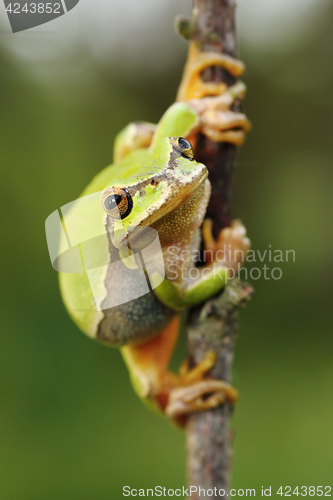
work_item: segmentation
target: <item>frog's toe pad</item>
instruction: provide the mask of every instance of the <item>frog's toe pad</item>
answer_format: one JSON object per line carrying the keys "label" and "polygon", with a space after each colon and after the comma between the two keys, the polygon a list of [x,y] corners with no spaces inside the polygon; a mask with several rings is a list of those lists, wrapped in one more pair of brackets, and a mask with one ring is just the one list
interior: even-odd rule
{"label": "frog's toe pad", "polygon": [[207,410],[218,407],[226,401],[226,400],[233,404],[238,400],[238,391],[226,382],[218,380],[204,380],[189,386],[173,389],[170,393],[168,404],[165,410],[166,415],[176,420],[190,413]]}

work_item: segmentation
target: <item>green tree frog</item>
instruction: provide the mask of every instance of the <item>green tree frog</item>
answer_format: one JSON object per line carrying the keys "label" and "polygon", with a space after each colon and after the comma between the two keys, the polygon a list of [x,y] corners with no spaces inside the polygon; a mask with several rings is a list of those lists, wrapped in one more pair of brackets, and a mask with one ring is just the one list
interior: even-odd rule
{"label": "green tree frog", "polygon": [[[241,144],[250,125],[245,115],[229,110],[235,99],[244,97],[245,87],[241,81],[229,88],[222,84],[209,84],[202,82],[200,72],[214,64],[223,67],[237,77],[244,70],[241,62],[218,53],[197,53],[193,45],[176,102],[165,112],[157,126],[139,121],[128,126],[115,138],[114,163],[97,174],[78,200],[101,192],[98,208],[79,213],[79,205],[75,202],[67,217],[79,220],[78,225],[93,228],[95,224],[103,224],[107,236],[99,249],[90,250],[90,257],[95,258],[97,252],[104,252],[109,262],[117,262],[117,266],[99,266],[86,273],[59,273],[62,298],[76,324],[89,336],[111,346],[119,347],[130,373],[131,380],[138,397],[175,420],[183,418],[186,413],[216,406],[226,398],[233,402],[237,397],[236,391],[227,382],[212,380],[204,376],[215,363],[214,353],[209,353],[195,369],[189,370],[183,364],[179,375],[167,370],[180,330],[180,315],[186,308],[204,301],[221,290],[228,280],[228,268],[237,268],[238,261],[215,259],[218,250],[226,246],[246,252],[249,245],[244,228],[238,220],[222,231],[216,242],[212,237],[210,221],[204,222],[203,236],[205,247],[213,251],[209,264],[197,268],[194,278],[191,274],[195,264],[191,258],[194,250],[198,250],[201,242],[201,228],[210,196],[211,189],[206,166],[196,161],[191,143],[199,130],[214,140]],[[148,293],[141,294],[137,271],[139,256],[132,251],[129,242],[140,241],[141,230],[149,228],[157,232],[163,258],[164,270],[156,269],[149,275],[151,285]],[[137,291],[137,298],[111,307],[122,293]],[[144,236],[141,236],[142,249],[146,244]],[[90,287],[99,292],[94,297]]]}

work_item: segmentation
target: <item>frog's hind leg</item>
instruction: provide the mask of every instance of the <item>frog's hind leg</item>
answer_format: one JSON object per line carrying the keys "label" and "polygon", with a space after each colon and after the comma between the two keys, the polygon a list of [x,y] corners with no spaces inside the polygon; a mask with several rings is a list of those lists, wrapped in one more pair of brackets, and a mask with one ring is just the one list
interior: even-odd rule
{"label": "frog's hind leg", "polygon": [[176,374],[168,371],[168,366],[178,338],[180,326],[180,315],[176,315],[172,320],[160,334],[143,342],[132,344],[122,347],[122,354],[131,374],[131,380],[134,388],[140,398],[146,401],[151,401],[157,410],[164,412],[167,403],[170,390],[178,385],[178,378]]}
{"label": "frog's hind leg", "polygon": [[137,122],[133,122],[126,126],[122,131],[117,134],[114,145],[114,162],[117,163],[124,159],[128,154],[137,149],[144,148],[149,148],[151,144],[154,133],[155,133],[156,125],[148,122],[139,121]]}
{"label": "frog's hind leg", "polygon": [[174,422],[181,426],[185,424],[187,414],[216,407],[222,404],[227,400],[233,404],[238,398],[238,392],[229,384],[223,381],[203,378],[216,362],[216,355],[209,351],[202,361],[192,369],[188,369],[186,362],[182,364],[179,375],[168,370],[169,363],[178,337],[180,325],[180,316],[178,314],[158,336],[140,343],[126,346],[122,348],[122,353],[131,374],[131,379],[135,390],[141,399],[152,404],[154,408],[172,418]]}

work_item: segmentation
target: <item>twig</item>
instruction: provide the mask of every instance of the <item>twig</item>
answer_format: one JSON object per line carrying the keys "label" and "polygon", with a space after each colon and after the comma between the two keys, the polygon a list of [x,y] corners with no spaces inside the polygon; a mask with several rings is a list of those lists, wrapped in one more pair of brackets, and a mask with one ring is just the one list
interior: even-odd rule
{"label": "twig", "polygon": [[[229,485],[231,456],[231,434],[229,429],[230,405],[226,403],[217,409],[193,414],[187,418],[187,463],[188,485],[192,486],[191,500],[199,500],[199,487],[213,490],[212,499],[227,497]],[[210,374],[213,378],[230,381],[234,347],[234,343],[238,333],[238,309],[248,301],[252,292],[251,286],[241,284],[238,280],[233,280],[218,298],[208,301],[201,309],[197,308],[191,311],[188,328],[188,351],[190,366],[194,366],[203,359],[206,352],[213,351],[218,355],[218,361]],[[196,42],[201,51],[214,51],[221,52],[236,57],[235,12],[235,0],[195,0],[191,20],[178,19],[178,29],[182,35]],[[213,189],[207,215],[213,222],[215,236],[231,222],[232,192],[237,147],[227,143],[217,144],[200,135],[196,147],[196,159],[206,164]],[[221,68],[213,67],[205,71],[203,78],[207,81],[222,81],[230,85],[236,82],[233,77]],[[233,109],[238,110],[241,105],[236,102]]]}
{"label": "twig", "polygon": [[[191,500],[200,499],[203,494],[199,497],[199,487],[213,490],[214,494],[211,498],[226,498],[228,494],[231,460],[231,444],[232,436],[229,428],[230,406],[227,402],[222,406],[213,410],[193,414],[187,418],[187,465],[188,485],[198,488],[191,493]],[[238,332],[238,311],[240,306],[245,305],[252,293],[252,287],[244,285],[238,280],[233,280],[218,298],[207,302],[201,311],[197,310],[192,311],[187,332],[188,352],[190,363],[193,366],[203,359],[206,352],[213,351],[219,356],[217,362],[210,375],[215,379],[230,381],[231,369],[233,358],[234,345]]]}

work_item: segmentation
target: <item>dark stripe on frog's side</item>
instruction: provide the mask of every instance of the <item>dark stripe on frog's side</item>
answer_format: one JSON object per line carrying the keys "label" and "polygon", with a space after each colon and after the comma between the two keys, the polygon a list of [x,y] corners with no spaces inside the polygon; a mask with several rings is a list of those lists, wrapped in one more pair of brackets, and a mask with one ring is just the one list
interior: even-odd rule
{"label": "dark stripe on frog's side", "polygon": [[[140,341],[158,334],[164,329],[176,313],[167,307],[158,300],[152,291],[135,299],[120,305],[111,308],[107,308],[102,311],[104,316],[98,326],[97,334],[97,338],[101,341],[113,346],[120,346]],[[102,310],[104,305],[107,305],[110,294],[115,294],[118,296],[123,287],[137,288],[139,292],[143,283],[133,281],[133,273],[120,261],[120,269],[117,265],[116,273],[111,263],[108,268],[105,280],[105,284],[108,295],[101,305]],[[109,250],[111,255],[111,262],[119,261],[118,251],[112,244],[109,231],[108,233]]]}

